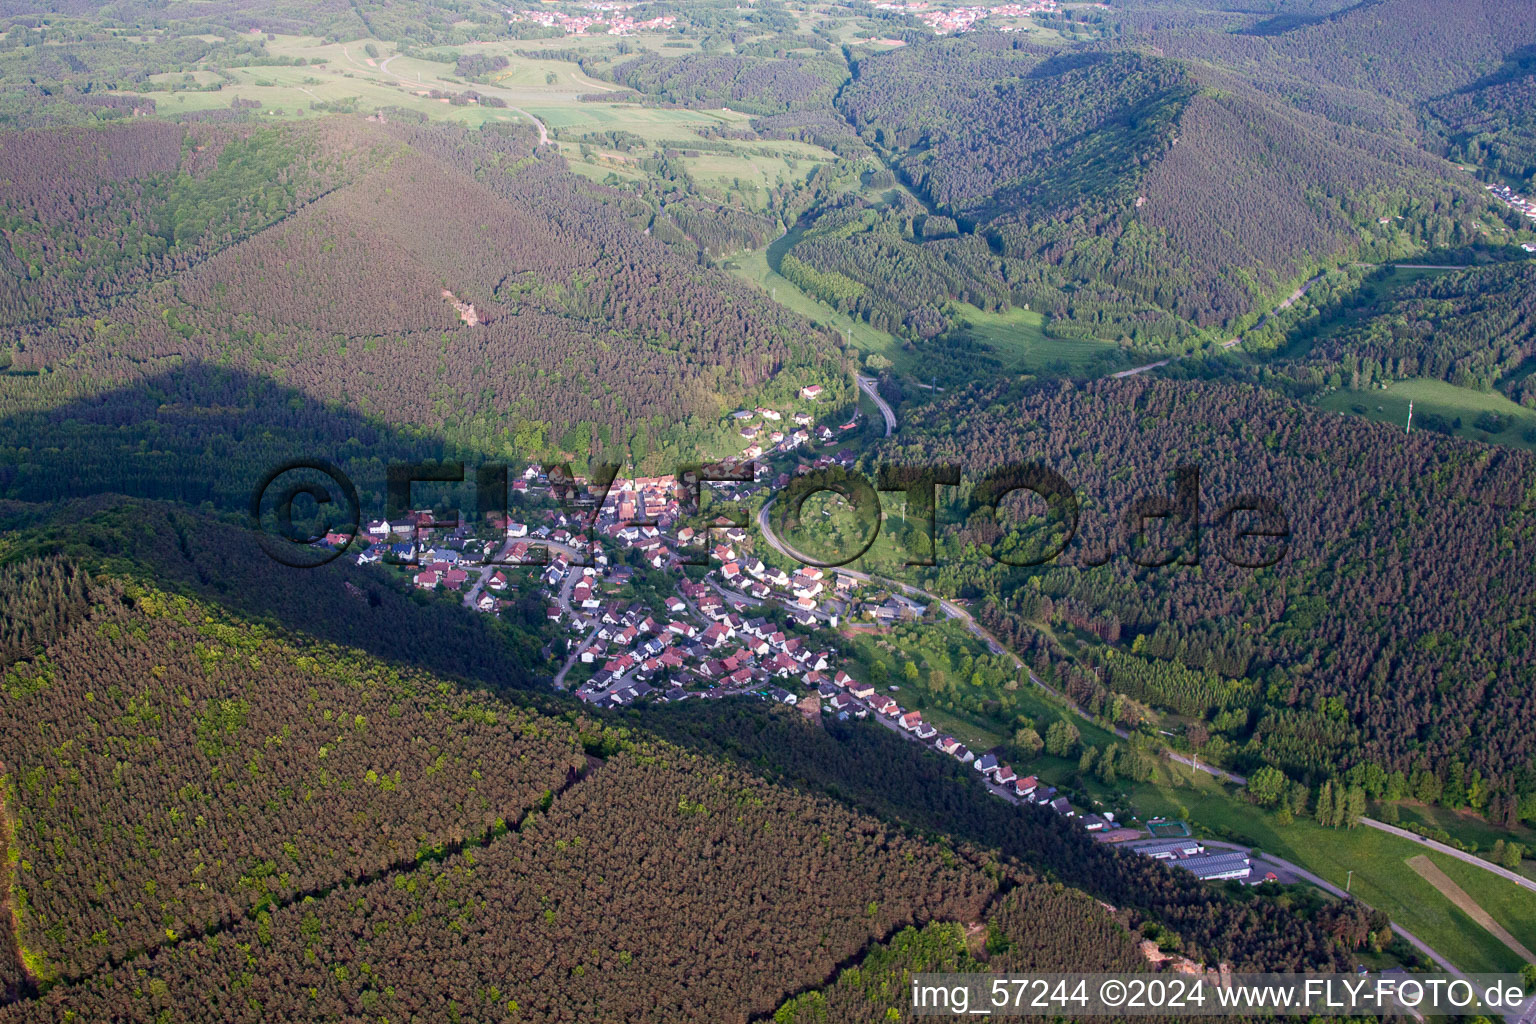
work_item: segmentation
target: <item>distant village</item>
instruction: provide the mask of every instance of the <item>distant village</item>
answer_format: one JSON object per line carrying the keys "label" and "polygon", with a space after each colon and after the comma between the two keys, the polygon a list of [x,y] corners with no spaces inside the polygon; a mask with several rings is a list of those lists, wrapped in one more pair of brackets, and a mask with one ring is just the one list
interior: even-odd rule
{"label": "distant village", "polygon": [[[1529,220],[1536,222],[1536,202],[1517,193],[1507,185],[1487,184],[1483,187],[1506,205],[1520,213]],[[1530,253],[1536,253],[1536,243],[1524,243],[1521,247],[1523,251]],[[1536,227],[1536,223],[1531,226]]]}
{"label": "distant village", "polygon": [[808,721],[867,719],[972,769],[991,794],[1013,803],[1037,805],[1075,821],[1096,838],[1167,860],[1208,879],[1248,878],[1228,859],[1205,860],[1183,847],[1170,859],[1163,845],[1142,846],[1144,831],[1117,826],[1114,814],[1083,811],[1036,775],[1021,776],[994,751],[978,753],[899,701],[900,686],[877,687],[857,677],[858,665],[838,652],[839,624],[854,623],[875,629],[923,617],[928,607],[895,589],[851,571],[772,565],[754,552],[755,535],[725,514],[705,519],[694,503],[743,512],[800,474],[831,466],[852,467],[856,455],[839,440],[858,424],[859,415],[818,424],[814,411],[824,389],[812,384],[798,391],[798,409],[755,408],[730,415],[747,447],[714,474],[739,479],[688,483],[667,475],[616,480],[606,489],[529,464],[511,482],[508,511],[479,522],[440,522],[432,510],[414,510],[397,519],[368,521],[359,537],[330,533],[319,543],[352,551],[357,564],[405,574],[413,588],[495,616],[533,600],[558,635],[545,652],[561,664],[553,683],[591,706],[609,708],[730,697],[756,698],[794,708]]}
{"label": "distant village", "polygon": [[[921,21],[938,35],[963,33],[975,29],[979,23],[990,18],[1025,18],[1037,13],[1057,10],[1057,0],[1035,0],[986,6],[945,7],[925,0],[883,0],[873,5],[878,9],[911,15]],[[999,26],[1001,31],[1011,31],[1011,26]]]}
{"label": "distant village", "polygon": [[624,13],[639,4],[623,2],[585,2],[565,5],[585,13],[569,14],[555,9],[537,9],[509,12],[510,23],[528,22],[547,28],[556,28],[573,35],[585,35],[597,25],[602,33],[619,36],[640,32],[670,29],[676,22],[675,15],[663,15],[646,19],[635,19]]}

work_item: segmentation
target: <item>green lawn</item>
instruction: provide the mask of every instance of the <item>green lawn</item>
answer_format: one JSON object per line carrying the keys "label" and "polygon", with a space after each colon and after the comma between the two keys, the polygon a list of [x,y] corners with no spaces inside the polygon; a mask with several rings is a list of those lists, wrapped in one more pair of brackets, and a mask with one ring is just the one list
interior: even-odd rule
{"label": "green lawn", "polygon": [[1102,373],[1128,362],[1118,345],[1099,339],[1061,339],[1048,336],[1043,330],[1044,316],[1040,312],[1015,307],[998,313],[984,311],[970,304],[954,303],[952,309],[957,317],[977,338],[993,348],[1005,367],[1015,372],[1037,374],[1058,373],[1081,374],[1091,370]]}
{"label": "green lawn", "polygon": [[[1431,379],[1414,378],[1392,383],[1389,387],[1360,390],[1342,389],[1326,394],[1316,401],[1320,408],[1406,427],[1409,405],[1412,401],[1416,429],[1422,428],[1424,415],[1435,414],[1450,422],[1460,417],[1461,427],[1453,431],[1457,436],[1535,450],[1536,443],[1525,438],[1528,431],[1536,438],[1536,411],[1522,407],[1498,392],[1482,392]],[[1505,429],[1493,435],[1473,426],[1476,419],[1485,412],[1492,412],[1505,420]]]}

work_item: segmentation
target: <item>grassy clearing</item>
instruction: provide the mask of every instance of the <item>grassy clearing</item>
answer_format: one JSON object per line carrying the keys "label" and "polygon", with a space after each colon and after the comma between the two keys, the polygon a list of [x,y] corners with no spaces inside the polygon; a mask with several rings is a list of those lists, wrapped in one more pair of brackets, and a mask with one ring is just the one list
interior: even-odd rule
{"label": "grassy clearing", "polygon": [[1524,962],[1536,962],[1536,956],[1485,909],[1480,902],[1457,883],[1426,855],[1421,854],[1408,859],[1407,864],[1418,874],[1432,885],[1459,910],[1467,915],[1502,942]]}
{"label": "grassy clearing", "polygon": [[888,358],[900,369],[905,354],[893,336],[864,322],[841,313],[800,289],[772,268],[778,254],[794,243],[782,244],[793,236],[791,232],[766,248],[738,254],[729,261],[729,269],[739,277],[751,282],[770,294],[775,301],[819,324],[835,329],[862,352],[879,354]]}
{"label": "grassy clearing", "polygon": [[1023,373],[1081,374],[1092,370],[1103,372],[1127,362],[1118,345],[1099,339],[1061,339],[1048,336],[1044,331],[1044,316],[1040,312],[1015,307],[998,313],[984,311],[974,306],[956,303],[953,308],[959,319],[977,338],[993,348],[1008,370]]}
{"label": "grassy clearing", "polygon": [[[1462,426],[1451,431],[1457,436],[1485,442],[1536,450],[1536,411],[1518,405],[1499,392],[1482,392],[1431,379],[1413,378],[1392,383],[1388,388],[1363,390],[1340,389],[1320,397],[1316,403],[1320,408],[1404,427],[1407,421],[1409,402],[1413,403],[1415,423],[1422,425],[1425,415],[1438,415],[1451,424],[1459,418]],[[1505,421],[1504,429],[1496,434],[1476,429],[1475,422],[1483,413],[1492,413]]]}

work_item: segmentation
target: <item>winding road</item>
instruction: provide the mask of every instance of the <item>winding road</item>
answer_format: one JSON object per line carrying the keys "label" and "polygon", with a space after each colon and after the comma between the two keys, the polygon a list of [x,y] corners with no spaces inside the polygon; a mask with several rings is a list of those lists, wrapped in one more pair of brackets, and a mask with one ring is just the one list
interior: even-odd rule
{"label": "winding road", "polygon": [[887,401],[879,395],[876,379],[860,376],[855,376],[859,389],[874,402],[880,411],[885,421],[885,438],[893,435],[897,425],[895,413]]}

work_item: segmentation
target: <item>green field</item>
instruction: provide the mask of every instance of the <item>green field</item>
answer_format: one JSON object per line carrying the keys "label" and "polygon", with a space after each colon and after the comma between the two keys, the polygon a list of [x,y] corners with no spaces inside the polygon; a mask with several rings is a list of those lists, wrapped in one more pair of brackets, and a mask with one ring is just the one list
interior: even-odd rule
{"label": "green field", "polygon": [[[1270,814],[1244,802],[1233,791],[1209,777],[1194,778],[1192,769],[1174,765],[1171,770],[1182,773],[1183,788],[1147,784],[1123,787],[1141,819],[1154,816],[1182,817],[1192,822],[1197,836],[1208,835],[1243,843],[1295,863],[1362,898],[1467,971],[1517,971],[1520,959],[1496,938],[1455,907],[1430,884],[1405,864],[1408,858],[1429,852],[1420,844],[1363,826],[1353,829],[1322,828],[1309,819],[1299,819],[1289,825],[1278,825]],[[1428,855],[1522,943],[1536,936],[1536,895],[1485,871],[1436,852]]]}
{"label": "green field", "polygon": [[864,322],[841,313],[800,289],[772,268],[778,257],[792,246],[798,235],[792,231],[764,248],[739,254],[731,258],[730,268],[736,275],[757,285],[772,296],[774,300],[813,321],[836,330],[862,352],[879,354],[890,359],[900,369],[904,354],[893,336]]}
{"label": "green field", "polygon": [[955,303],[952,308],[958,319],[977,338],[991,347],[1007,369],[1013,372],[1034,374],[1076,374],[1108,372],[1128,363],[1120,347],[1111,342],[1098,339],[1061,339],[1048,336],[1044,330],[1044,315],[1036,311],[1015,307],[1002,312],[988,312],[967,304]]}
{"label": "green field", "polygon": [[[1526,409],[1497,392],[1482,392],[1431,379],[1413,378],[1392,383],[1389,387],[1357,391],[1344,388],[1324,395],[1316,401],[1320,408],[1406,427],[1409,402],[1413,403],[1415,430],[1422,429],[1425,414],[1438,415],[1449,423],[1460,417],[1461,427],[1452,431],[1460,437],[1536,450],[1536,410]],[[1505,428],[1498,433],[1488,433],[1473,426],[1477,418],[1488,411],[1505,420]]]}

